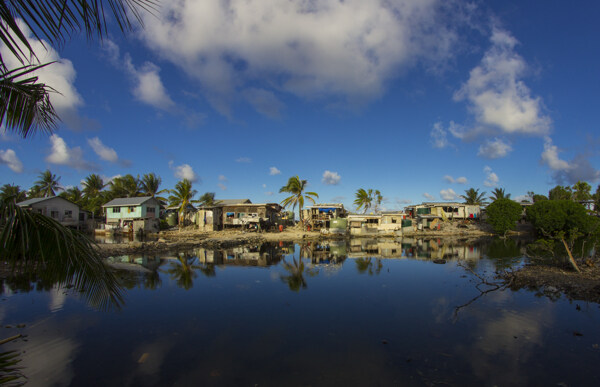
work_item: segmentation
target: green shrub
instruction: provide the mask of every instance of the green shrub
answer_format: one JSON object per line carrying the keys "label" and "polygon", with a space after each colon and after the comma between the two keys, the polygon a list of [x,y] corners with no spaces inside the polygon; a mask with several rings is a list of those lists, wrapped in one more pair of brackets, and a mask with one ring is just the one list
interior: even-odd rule
{"label": "green shrub", "polygon": [[546,201],[540,201],[535,203],[527,209],[527,218],[532,224],[538,234],[547,237],[556,235],[558,233],[564,233],[568,236],[577,233],[581,233],[587,235],[597,231],[598,219],[588,215],[587,211],[583,205],[569,200],[548,200]]}
{"label": "green shrub", "polygon": [[486,210],[487,217],[487,221],[493,228],[496,233],[504,234],[510,230],[514,230],[516,227],[516,222],[521,218],[522,210],[521,205],[509,199],[503,198],[495,201],[488,206]]}

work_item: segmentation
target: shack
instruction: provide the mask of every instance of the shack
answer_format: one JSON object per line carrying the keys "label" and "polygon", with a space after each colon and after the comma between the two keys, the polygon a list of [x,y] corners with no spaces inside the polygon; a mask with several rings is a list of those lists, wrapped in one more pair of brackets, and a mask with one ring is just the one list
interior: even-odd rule
{"label": "shack", "polygon": [[54,197],[34,198],[17,203],[17,205],[23,208],[52,218],[60,223],[64,226],[80,229],[85,229],[91,226],[90,213],[87,211],[83,210],[76,204],[66,199],[59,196],[52,196]]}
{"label": "shack", "polygon": [[405,212],[412,218],[437,219],[449,220],[456,219],[464,220],[465,219],[479,219],[481,214],[481,210],[479,205],[470,205],[462,203],[452,202],[425,202],[419,205],[411,206],[405,208]]}
{"label": "shack", "polygon": [[373,235],[379,233],[379,228],[381,221],[382,215],[378,214],[349,214],[348,217],[349,230],[351,235]]}
{"label": "shack", "polygon": [[145,197],[117,198],[110,201],[102,206],[106,215],[106,229],[123,229],[123,231],[136,231],[140,230],[151,232],[155,232],[159,231],[159,224],[160,202],[154,197],[149,196]]}
{"label": "shack", "polygon": [[325,203],[323,204],[316,204],[311,206],[307,206],[303,211],[303,218],[306,224],[313,230],[329,229],[332,225],[330,220],[335,219],[345,218],[349,215],[342,203]]}

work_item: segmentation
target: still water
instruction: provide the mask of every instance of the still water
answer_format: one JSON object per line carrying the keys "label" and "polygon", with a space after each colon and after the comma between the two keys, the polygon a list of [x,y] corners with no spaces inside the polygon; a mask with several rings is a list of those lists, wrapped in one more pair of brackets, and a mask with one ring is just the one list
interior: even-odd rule
{"label": "still water", "polygon": [[317,244],[267,244],[216,251],[201,249],[154,256],[124,256],[111,259],[126,287],[126,303],[120,311],[104,312],[93,310],[66,289],[18,284],[5,280],[0,304],[1,338],[21,333],[26,337],[3,345],[1,351],[13,349],[21,353],[23,372],[31,386],[72,385],[101,386],[168,385],[287,386],[351,386],[426,385],[521,386],[526,385],[599,386],[600,305],[543,295],[544,289],[514,291],[509,289],[490,292],[477,299],[479,276],[493,281],[493,271],[522,265],[524,242],[489,240],[465,243],[440,240],[377,241],[363,240]]}

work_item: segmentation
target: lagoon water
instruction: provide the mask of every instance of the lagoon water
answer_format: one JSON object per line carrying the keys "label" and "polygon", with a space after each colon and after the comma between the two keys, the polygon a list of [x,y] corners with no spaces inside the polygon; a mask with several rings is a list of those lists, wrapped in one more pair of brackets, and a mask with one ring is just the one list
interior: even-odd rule
{"label": "lagoon water", "polygon": [[200,249],[157,256],[113,257],[126,288],[126,302],[120,311],[96,312],[67,290],[46,286],[44,290],[4,280],[0,314],[2,338],[21,333],[27,337],[3,345],[1,350],[19,350],[28,385],[145,386],[189,385],[228,386],[349,386],[428,385],[519,386],[527,385],[600,386],[600,305],[544,295],[544,290],[497,290],[477,298],[480,280],[474,273],[493,282],[493,271],[521,265],[523,244],[518,241],[482,241],[466,243],[438,240],[375,241],[366,239],[318,244],[269,244],[216,251]]}

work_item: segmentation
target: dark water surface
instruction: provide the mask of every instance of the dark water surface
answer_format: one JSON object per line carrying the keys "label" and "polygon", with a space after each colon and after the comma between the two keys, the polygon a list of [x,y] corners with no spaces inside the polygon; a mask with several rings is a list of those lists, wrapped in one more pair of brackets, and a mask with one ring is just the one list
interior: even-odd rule
{"label": "dark water surface", "polygon": [[2,350],[14,349],[21,352],[23,371],[30,385],[127,386],[131,385],[336,386],[440,385],[509,386],[535,385],[562,386],[600,386],[600,310],[598,304],[568,301],[563,297],[543,295],[544,290],[494,291],[459,309],[481,293],[475,287],[480,281],[474,273],[493,281],[493,270],[522,265],[522,243],[497,241],[470,243],[407,240],[399,241],[354,240],[348,243],[331,243],[311,245],[272,244],[219,251],[198,250],[153,257],[131,256],[113,258],[127,287],[126,304],[119,312],[94,311],[65,289],[23,290],[24,286],[4,282],[0,313],[2,338],[21,333],[27,337],[2,346]]}

